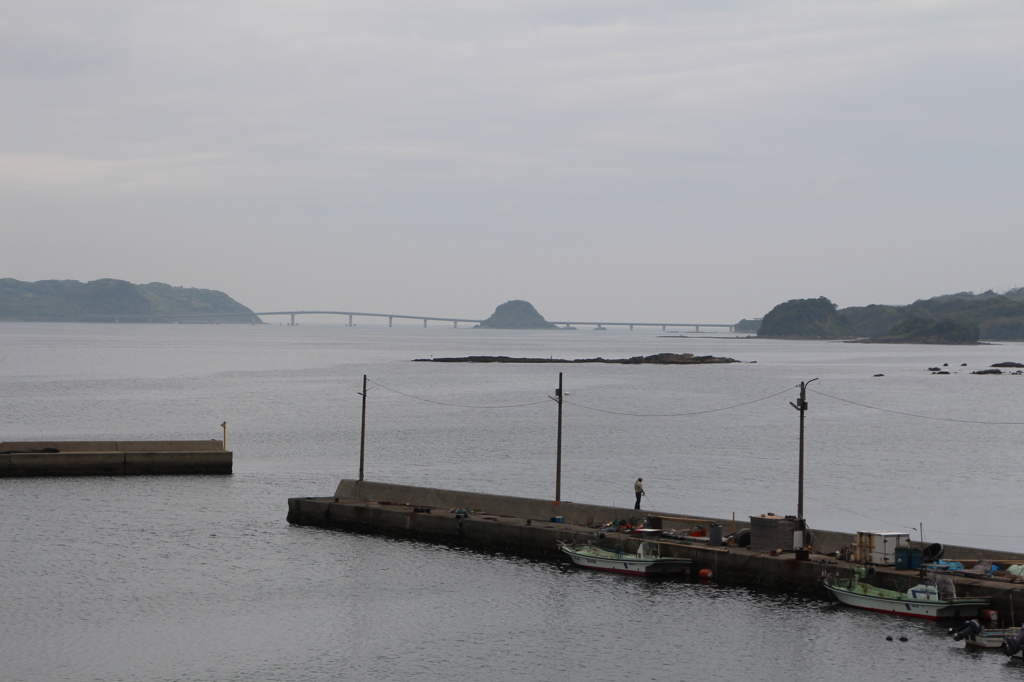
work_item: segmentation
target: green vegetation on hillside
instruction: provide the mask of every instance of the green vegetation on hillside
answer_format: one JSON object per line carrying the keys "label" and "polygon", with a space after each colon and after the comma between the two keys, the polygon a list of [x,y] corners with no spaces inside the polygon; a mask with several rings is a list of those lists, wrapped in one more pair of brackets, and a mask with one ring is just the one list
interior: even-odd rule
{"label": "green vegetation on hillside", "polygon": [[253,314],[251,310],[220,291],[179,287],[161,283],[153,283],[138,285],[115,279],[102,279],[84,283],[73,280],[47,280],[36,282],[25,282],[9,278],[0,279],[0,319],[28,321],[111,321],[115,318],[143,322],[193,321],[250,323],[253,319],[239,313]]}
{"label": "green vegetation on hillside", "polygon": [[757,334],[760,338],[843,339],[854,338],[854,333],[849,326],[837,313],[836,305],[823,296],[816,299],[795,299],[778,305],[764,316]]}
{"label": "green vegetation on hillside", "polygon": [[919,300],[906,306],[872,305],[839,309],[827,298],[792,300],[777,306],[765,316],[757,333],[761,338],[840,339],[860,338],[881,343],[945,343],[954,344],[975,343],[981,338],[996,340],[1024,340],[1024,288],[1017,288],[1000,295],[990,291],[979,294],[965,292]]}
{"label": "green vegetation on hillside", "polygon": [[557,325],[546,321],[530,302],[519,300],[512,300],[499,305],[491,316],[486,320],[480,323],[476,328],[509,329],[557,329]]}
{"label": "green vegetation on hillside", "polygon": [[749,319],[743,318],[733,328],[736,333],[756,333],[760,327],[762,322],[761,318]]}
{"label": "green vegetation on hillside", "polygon": [[886,335],[865,339],[864,342],[886,343],[977,344],[980,335],[979,328],[971,323],[958,322],[948,318],[937,320],[920,317],[910,317],[897,324]]}
{"label": "green vegetation on hillside", "polygon": [[919,300],[907,306],[895,306],[875,305],[842,309],[840,314],[850,326],[855,336],[870,338],[895,335],[897,326],[912,318],[936,321],[945,319],[977,327],[981,338],[996,340],[1024,340],[1024,289],[1018,288],[1001,295],[990,291],[979,294],[965,292]]}

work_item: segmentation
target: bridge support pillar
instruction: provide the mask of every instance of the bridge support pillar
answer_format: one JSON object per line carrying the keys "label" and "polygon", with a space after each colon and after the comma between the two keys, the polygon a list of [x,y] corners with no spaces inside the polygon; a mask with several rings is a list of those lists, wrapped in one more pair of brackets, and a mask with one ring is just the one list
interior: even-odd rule
{"label": "bridge support pillar", "polygon": [[457,328],[458,322],[458,320],[453,320],[453,328]]}
{"label": "bridge support pillar", "polygon": [[354,326],[353,321],[353,317],[350,313],[350,315],[348,315],[348,325],[349,327],[353,327]]}
{"label": "bridge support pillar", "polygon": [[662,331],[665,332],[667,331],[667,325],[662,325]]}
{"label": "bridge support pillar", "polygon": [[634,330],[634,325],[630,324],[629,326],[629,330],[632,331]]}
{"label": "bridge support pillar", "polygon": [[290,321],[291,319],[289,326],[296,326],[295,319],[295,315],[293,314],[290,315]]}
{"label": "bridge support pillar", "polygon": [[389,316],[388,319],[389,328],[393,326],[393,317]]}
{"label": "bridge support pillar", "polygon": [[700,331],[700,327],[699,325],[695,325],[695,332],[699,333]]}
{"label": "bridge support pillar", "polygon": [[424,318],[423,321],[423,327],[426,328],[427,328],[427,318]]}

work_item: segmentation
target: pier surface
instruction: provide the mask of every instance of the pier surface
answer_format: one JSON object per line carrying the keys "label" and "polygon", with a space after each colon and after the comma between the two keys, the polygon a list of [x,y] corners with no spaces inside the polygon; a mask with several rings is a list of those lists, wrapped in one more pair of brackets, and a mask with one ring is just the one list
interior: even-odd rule
{"label": "pier surface", "polygon": [[[625,551],[634,551],[642,538],[632,534],[602,531],[594,526],[634,516],[658,516],[665,530],[688,527],[693,523],[719,523],[727,533],[733,530],[733,521],[583,504],[342,479],[333,497],[288,499],[288,519],[290,523],[449,544],[549,560],[569,560],[558,548],[558,542],[594,540],[603,546],[621,545]],[[826,597],[821,581],[824,572],[851,569],[856,565],[836,559],[834,552],[857,542],[854,534],[813,529],[814,549],[807,560],[798,560],[794,552],[766,553],[731,545],[712,547],[705,542],[660,540],[662,555],[689,558],[693,572],[710,568],[717,582]],[[1000,613],[1024,615],[1024,580],[951,576],[961,596],[987,596]],[[945,558],[968,562],[985,558],[999,562],[1024,563],[1024,556],[970,547],[946,546]],[[906,589],[918,583],[919,571],[876,566],[874,581],[897,580]],[[736,529],[749,528],[749,523],[736,521]],[[551,521],[560,516],[563,522]]]}
{"label": "pier surface", "polygon": [[225,450],[222,440],[194,441],[54,441],[0,442],[0,477],[108,476],[145,475],[232,474],[233,453]]}

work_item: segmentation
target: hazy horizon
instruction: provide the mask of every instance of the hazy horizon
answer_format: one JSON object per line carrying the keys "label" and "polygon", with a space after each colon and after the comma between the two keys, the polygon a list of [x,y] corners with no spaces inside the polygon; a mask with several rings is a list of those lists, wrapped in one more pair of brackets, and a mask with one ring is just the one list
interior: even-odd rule
{"label": "hazy horizon", "polygon": [[1020,287],[1018,256],[1024,253],[1022,131],[1024,4],[994,1],[792,2],[517,2],[501,5],[473,2],[178,2],[113,0],[87,4],[16,0],[5,5],[0,65],[0,194],[4,215],[0,275],[25,281],[109,278],[220,290],[255,310],[324,309],[485,318],[503,301],[527,299],[548,319],[736,321],[761,316],[785,300],[826,296],[840,307],[885,303],[898,305],[946,294]]}
{"label": "hazy horizon", "polygon": [[[322,311],[327,313],[370,314],[382,314],[411,317],[418,315],[429,317],[446,317],[481,321],[487,319],[495,310],[480,315],[455,313],[450,315],[438,315],[430,311],[357,309],[350,307],[316,308],[296,306],[275,309],[253,306],[232,296],[230,292],[221,292],[230,296],[237,302],[249,308],[255,313],[266,314],[303,311],[303,316],[296,319],[307,325],[315,320],[315,324],[347,324],[347,320],[338,315],[329,314],[317,315],[315,311]],[[704,325],[723,323],[733,324],[746,319],[759,319],[769,311],[763,313],[734,320],[705,318],[699,319],[661,317],[655,318],[613,318],[606,316],[593,316],[587,319],[593,322],[612,323],[698,323]],[[359,317],[355,324],[378,324],[391,326],[399,324],[421,324],[420,318],[408,319],[397,317],[389,324],[386,318]],[[553,318],[538,310],[539,314],[549,321],[565,321],[569,318]],[[963,293],[982,294],[987,292],[950,292],[946,294],[935,294],[939,296]],[[164,282],[162,284],[185,288],[201,288]],[[908,303],[880,303],[880,305],[889,305],[902,306]],[[574,322],[584,323],[584,318],[572,318]],[[157,283],[133,282],[138,285]],[[496,308],[507,301],[502,301],[493,307]],[[1003,290],[994,293],[1005,294]],[[928,296],[921,299],[928,299],[934,297]],[[272,323],[275,318],[268,320]]]}

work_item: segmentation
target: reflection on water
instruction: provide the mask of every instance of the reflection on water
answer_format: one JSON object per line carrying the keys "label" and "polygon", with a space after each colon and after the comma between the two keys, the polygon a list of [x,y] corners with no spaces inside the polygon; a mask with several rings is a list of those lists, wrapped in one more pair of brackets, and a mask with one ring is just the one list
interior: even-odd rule
{"label": "reflection on water", "polygon": [[[720,588],[686,580],[652,582],[577,570],[569,566],[287,525],[287,497],[325,494],[357,467],[361,375],[408,394],[461,405],[514,405],[553,393],[559,367],[440,365],[408,362],[411,358],[472,353],[612,357],[670,351],[730,355],[746,364],[708,367],[573,366],[563,369],[572,401],[590,407],[630,413],[684,413],[738,404],[820,375],[821,391],[905,412],[1013,422],[1024,383],[1011,377],[931,376],[927,365],[1017,360],[1021,346],[899,349],[716,339],[683,340],[638,333],[475,333],[470,330],[0,324],[3,438],[216,438],[227,419],[235,476],[0,480],[0,680],[26,680],[651,679],[949,679],[1021,679],[1022,668],[997,655],[964,651],[940,626],[851,610],[819,600]],[[1019,530],[996,519],[981,531],[971,510],[949,499],[989,499],[996,508],[1013,508],[1020,482],[1009,466],[1019,449],[1021,428],[915,421],[810,395],[807,511],[814,525],[855,530],[923,521],[936,532],[980,532],[988,545],[1020,549]],[[784,397],[691,419],[628,417],[566,406],[563,490],[579,501],[630,506],[632,482],[641,471],[660,507],[710,515],[788,512],[795,506],[795,418]],[[371,390],[367,446],[370,479],[546,497],[553,486],[554,411],[547,405],[511,410],[452,408],[410,399],[380,387]],[[973,454],[969,470],[959,461],[965,451]],[[951,543],[968,538],[931,536]]]}

